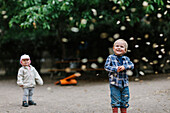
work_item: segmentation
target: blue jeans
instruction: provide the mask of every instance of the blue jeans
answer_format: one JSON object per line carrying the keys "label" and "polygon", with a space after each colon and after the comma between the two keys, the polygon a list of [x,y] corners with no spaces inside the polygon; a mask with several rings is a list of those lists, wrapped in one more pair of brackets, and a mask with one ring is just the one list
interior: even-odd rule
{"label": "blue jeans", "polygon": [[110,90],[111,104],[112,107],[124,108],[128,108],[129,106],[128,102],[129,102],[130,95],[129,94],[129,87],[128,86],[123,88],[118,87],[110,84]]}
{"label": "blue jeans", "polygon": [[32,100],[32,97],[34,88],[23,88],[24,93],[23,97],[23,101],[27,101],[27,97],[28,97],[28,101]]}

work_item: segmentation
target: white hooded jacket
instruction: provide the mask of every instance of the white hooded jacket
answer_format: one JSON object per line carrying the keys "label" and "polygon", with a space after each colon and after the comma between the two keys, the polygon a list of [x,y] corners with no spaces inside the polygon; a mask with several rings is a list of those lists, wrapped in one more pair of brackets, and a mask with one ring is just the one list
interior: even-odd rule
{"label": "white hooded jacket", "polygon": [[31,67],[25,66],[23,66],[19,69],[17,77],[17,83],[19,86],[23,85],[23,88],[34,87],[36,85],[36,81],[39,85],[43,85],[43,81],[36,69],[31,65],[29,66]]}

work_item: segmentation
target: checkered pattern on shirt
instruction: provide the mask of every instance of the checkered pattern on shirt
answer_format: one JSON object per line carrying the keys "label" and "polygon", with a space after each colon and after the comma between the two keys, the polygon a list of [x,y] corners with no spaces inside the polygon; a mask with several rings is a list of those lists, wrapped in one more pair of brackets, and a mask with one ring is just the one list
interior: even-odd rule
{"label": "checkered pattern on shirt", "polygon": [[117,72],[118,66],[122,66],[121,65],[119,61],[117,56],[113,54],[114,55],[109,55],[108,58],[107,58],[104,66],[105,70],[109,72],[109,78],[110,84],[120,87],[124,87],[128,86],[128,75],[126,73],[127,70],[132,70],[134,67],[134,65],[127,56],[122,56],[123,64],[123,65],[125,68],[125,70],[120,72]]}

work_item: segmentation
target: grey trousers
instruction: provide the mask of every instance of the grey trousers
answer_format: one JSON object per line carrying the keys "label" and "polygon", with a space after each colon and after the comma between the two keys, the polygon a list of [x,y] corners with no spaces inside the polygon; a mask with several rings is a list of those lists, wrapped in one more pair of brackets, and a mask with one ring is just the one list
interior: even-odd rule
{"label": "grey trousers", "polygon": [[32,101],[32,97],[34,88],[23,88],[24,93],[23,97],[23,101],[27,101],[27,97],[29,102],[31,99]]}

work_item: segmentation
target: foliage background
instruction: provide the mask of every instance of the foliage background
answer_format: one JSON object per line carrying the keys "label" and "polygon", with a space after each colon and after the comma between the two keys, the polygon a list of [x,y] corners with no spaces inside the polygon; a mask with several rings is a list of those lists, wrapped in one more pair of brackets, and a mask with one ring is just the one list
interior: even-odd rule
{"label": "foliage background", "polygon": [[0,68],[6,71],[6,75],[10,75],[17,72],[19,66],[19,59],[22,54],[29,54],[32,60],[32,64],[39,70],[41,69],[41,61],[43,58],[43,52],[47,50],[49,58],[55,63],[56,60],[84,59],[82,58],[92,59],[96,59],[100,57],[104,59],[110,54],[108,48],[112,47],[114,40],[121,38],[125,39],[129,44],[129,50],[127,54],[135,63],[136,69],[140,70],[151,69],[155,73],[166,73],[169,71],[165,67],[169,66],[170,58],[169,59],[170,52],[169,48],[170,44],[169,38],[170,34],[170,13],[169,15],[170,4],[170,0],[96,0],[4,0],[0,0],[0,54],[1,66]]}

